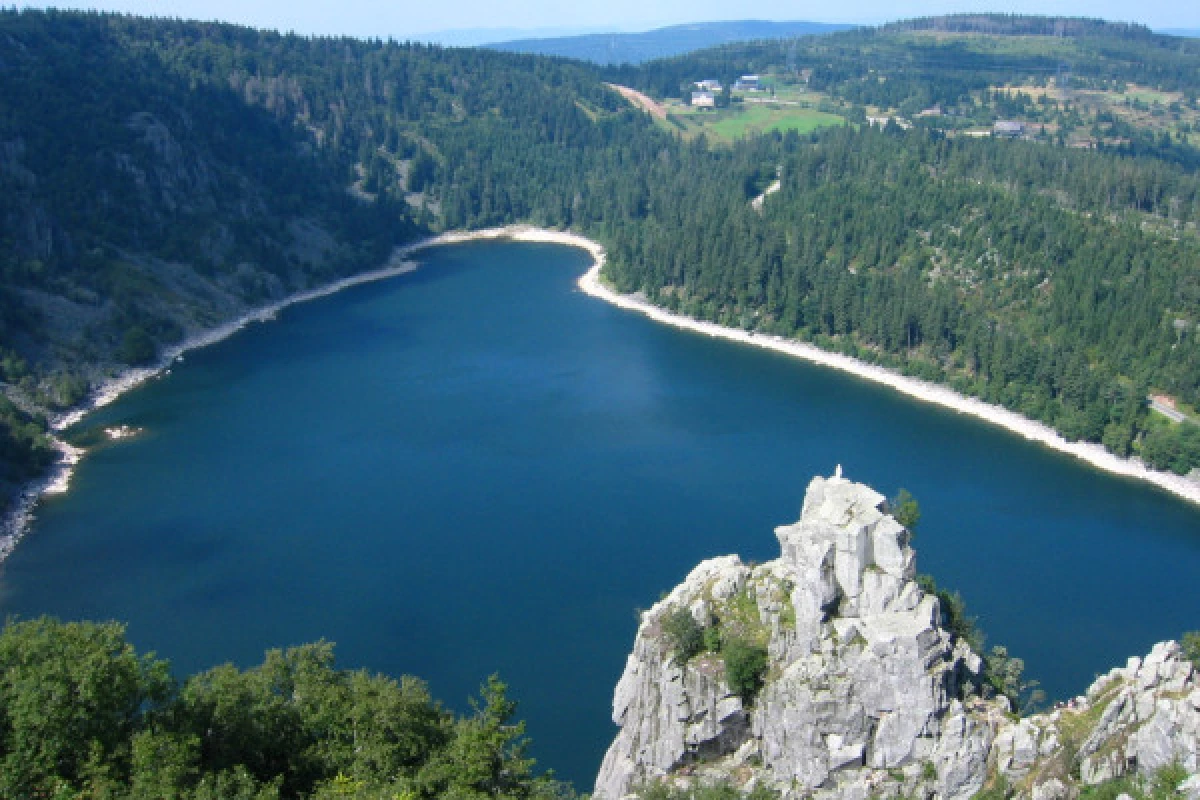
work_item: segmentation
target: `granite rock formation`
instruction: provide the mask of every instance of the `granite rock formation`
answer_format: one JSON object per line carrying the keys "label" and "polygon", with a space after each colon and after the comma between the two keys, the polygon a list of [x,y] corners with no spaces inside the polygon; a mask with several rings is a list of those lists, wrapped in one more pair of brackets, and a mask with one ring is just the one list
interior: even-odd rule
{"label": "granite rock formation", "polygon": [[[864,800],[869,797],[966,798],[1003,778],[1015,793],[1038,800],[1069,800],[1081,785],[1178,764],[1192,775],[1200,771],[1200,681],[1176,643],[1160,643],[1145,659],[1135,659],[1099,679],[1085,695],[1048,714],[1018,720],[1003,697],[981,696],[983,659],[944,628],[939,600],[918,586],[909,532],[888,513],[884,496],[840,476],[812,480],[799,522],[777,528],[781,558],[755,567],[731,555],[703,562],[671,593],[645,613],[614,697],[613,719],[621,728],[603,761],[594,796],[614,800],[660,780],[683,786],[696,782],[725,782],[746,790],[762,784],[786,796]],[[733,690],[723,643],[734,640],[767,653],[758,691]],[[672,614],[689,613],[706,644],[698,652],[680,653],[672,634]]]}

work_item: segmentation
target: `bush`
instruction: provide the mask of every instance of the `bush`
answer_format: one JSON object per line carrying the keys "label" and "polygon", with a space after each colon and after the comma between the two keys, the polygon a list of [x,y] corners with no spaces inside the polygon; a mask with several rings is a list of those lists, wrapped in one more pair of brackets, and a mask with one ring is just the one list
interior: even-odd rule
{"label": "bush", "polygon": [[1181,638],[1181,646],[1183,651],[1184,657],[1190,660],[1197,669],[1200,669],[1200,631],[1191,631],[1183,634]]}
{"label": "bush", "polygon": [[1189,772],[1180,762],[1176,761],[1162,767],[1155,773],[1151,782],[1149,796],[1153,800],[1171,800],[1180,796],[1177,787],[1189,777]]}
{"label": "bush", "polygon": [[978,652],[983,650],[984,636],[977,626],[975,617],[968,616],[965,603],[960,593],[939,587],[933,577],[927,574],[919,574],[916,578],[916,582],[926,594],[933,594],[938,598],[942,616],[942,626],[954,636],[966,641],[973,651]]}
{"label": "bush", "polygon": [[1181,796],[1176,790],[1178,785],[1188,777],[1188,771],[1177,762],[1173,762],[1164,766],[1150,776],[1140,775],[1128,775],[1091,786],[1081,787],[1080,800],[1115,800],[1122,795],[1127,795],[1144,800],[1172,800]]}
{"label": "bush", "polygon": [[971,800],[1007,800],[1012,794],[1007,778],[1002,774],[997,776],[992,780],[982,789],[973,796]]}
{"label": "bush", "polygon": [[912,533],[920,519],[921,513],[917,501],[907,489],[901,488],[896,497],[889,501],[888,506],[891,515],[902,525]]}
{"label": "bush", "polygon": [[746,705],[750,704],[763,685],[766,672],[768,655],[765,648],[748,642],[739,638],[730,638],[723,644],[722,653],[726,668],[726,678],[731,691],[739,696]]}
{"label": "bush", "polygon": [[680,608],[669,612],[664,616],[661,626],[664,637],[678,664],[684,664],[703,650],[705,645],[704,631],[688,609]]}
{"label": "bush", "polygon": [[1013,710],[1022,713],[1030,711],[1044,702],[1045,694],[1039,687],[1039,681],[1027,681],[1023,680],[1024,664],[1022,659],[1011,656],[1004,646],[995,646],[984,658],[984,672],[983,676],[986,686],[997,694],[1005,696],[1009,701]]}
{"label": "bush", "polygon": [[1024,681],[1024,661],[1011,655],[1004,646],[996,646],[988,653],[984,652],[985,637],[976,624],[976,619],[968,615],[965,603],[960,594],[939,587],[932,576],[920,573],[915,580],[926,594],[934,594],[939,600],[942,618],[941,625],[956,638],[964,640],[973,651],[983,656],[982,686],[977,687],[985,693],[1000,694],[1007,697],[1014,711],[1027,711],[1043,703],[1046,697],[1036,681]]}

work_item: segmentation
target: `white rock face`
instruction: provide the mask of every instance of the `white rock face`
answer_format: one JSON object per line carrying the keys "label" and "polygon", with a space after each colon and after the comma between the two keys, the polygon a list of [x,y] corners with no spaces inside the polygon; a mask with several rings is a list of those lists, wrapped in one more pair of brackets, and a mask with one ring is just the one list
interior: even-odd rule
{"label": "white rock face", "polygon": [[1126,667],[1116,669],[1099,679],[1081,702],[1102,711],[1098,722],[1079,750],[1081,779],[1086,783],[1096,783],[1136,771],[1153,772],[1176,762],[1193,774],[1200,772],[1200,690],[1193,665],[1183,657],[1177,642],[1164,642],[1156,645],[1144,659],[1131,659]]}
{"label": "white rock face", "polygon": [[[918,587],[909,532],[887,513],[884,496],[836,475],[811,481],[799,522],[776,529],[782,557],[753,568],[731,555],[704,562],[644,616],[614,698],[613,719],[621,728],[605,757],[594,789],[597,800],[617,800],[652,782],[725,781],[744,788],[766,784],[788,797],[857,800],[873,797],[969,798],[999,773],[1030,800],[1071,800],[1078,792],[1075,776],[1062,766],[1074,757],[1080,780],[1089,783],[1178,763],[1194,774],[1200,769],[1200,688],[1191,665],[1173,642],[1159,645],[1148,655],[1102,677],[1067,709],[1014,722],[1003,699],[984,701],[973,693],[982,665],[980,657],[941,628],[939,602]],[[662,627],[668,616],[683,610],[721,639],[738,638],[766,649],[769,665],[762,688],[747,706],[730,688],[720,653],[704,652],[682,663]]]}

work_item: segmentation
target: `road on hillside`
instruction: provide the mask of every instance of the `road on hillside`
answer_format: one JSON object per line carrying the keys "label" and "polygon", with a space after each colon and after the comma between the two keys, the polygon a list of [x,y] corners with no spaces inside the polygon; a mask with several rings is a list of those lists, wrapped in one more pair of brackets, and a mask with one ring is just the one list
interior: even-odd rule
{"label": "road on hillside", "polygon": [[667,117],[667,111],[663,106],[645,94],[630,87],[610,83],[606,85],[615,90],[634,105],[649,113],[657,118],[665,121]]}

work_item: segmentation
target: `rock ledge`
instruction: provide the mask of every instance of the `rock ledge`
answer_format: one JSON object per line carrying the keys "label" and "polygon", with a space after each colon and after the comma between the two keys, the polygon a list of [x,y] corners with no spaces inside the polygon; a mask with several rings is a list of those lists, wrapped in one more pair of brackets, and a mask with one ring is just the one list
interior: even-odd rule
{"label": "rock ledge", "polygon": [[[939,600],[918,586],[909,532],[887,513],[885,497],[840,475],[829,478],[815,478],[808,488],[799,522],[777,528],[781,558],[753,568],[731,555],[701,562],[670,594],[645,613],[614,697],[613,718],[620,730],[605,756],[595,787],[596,799],[616,800],[654,782],[725,782],[746,790],[762,784],[788,797],[859,800],[871,797],[968,798],[1002,775],[1019,795],[1038,800],[1070,800],[1081,786],[1178,763],[1191,775],[1180,791],[1200,788],[1200,684],[1194,668],[1173,641],[1156,645],[1149,655],[1099,678],[1086,694],[1052,713],[1016,720],[1004,698],[980,698],[981,657],[943,628]],[[673,648],[668,619],[687,611],[710,644],[736,638],[766,651],[768,664],[761,689],[751,699],[731,690],[721,648],[682,660]]]}

